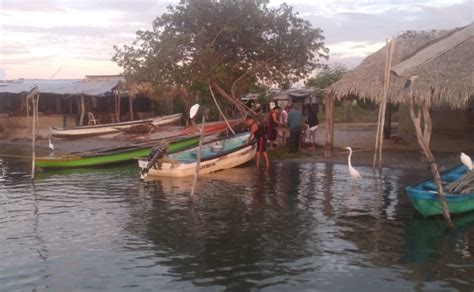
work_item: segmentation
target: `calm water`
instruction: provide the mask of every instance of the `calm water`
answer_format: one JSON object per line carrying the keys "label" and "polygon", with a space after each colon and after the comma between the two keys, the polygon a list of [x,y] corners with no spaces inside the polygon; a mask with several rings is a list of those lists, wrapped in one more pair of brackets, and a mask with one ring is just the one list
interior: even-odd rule
{"label": "calm water", "polygon": [[416,215],[402,190],[405,183],[418,180],[420,176],[398,170],[386,170],[383,177],[375,178],[369,168],[360,168],[365,179],[354,188],[347,179],[345,166],[316,163],[275,163],[268,174],[258,173],[251,166],[210,175],[200,181],[197,199],[193,206],[188,203],[191,180],[160,180],[144,183],[139,181],[136,169],[132,166],[122,166],[97,170],[79,170],[72,172],[51,172],[39,174],[36,184],[32,185],[27,174],[28,165],[0,159],[0,291],[24,291],[39,290],[69,291],[73,290],[146,291],[233,291],[264,290],[268,291],[361,290],[396,291],[405,290],[472,290],[474,286],[474,214],[456,218],[456,230],[444,232],[441,218],[423,219]]}

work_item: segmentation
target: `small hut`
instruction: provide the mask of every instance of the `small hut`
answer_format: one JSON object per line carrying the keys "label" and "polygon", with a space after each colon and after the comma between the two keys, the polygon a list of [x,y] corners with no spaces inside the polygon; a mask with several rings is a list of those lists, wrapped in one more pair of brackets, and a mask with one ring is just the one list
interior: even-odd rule
{"label": "small hut", "polygon": [[[450,30],[408,31],[397,37],[393,55],[392,68],[396,68],[400,64],[410,60],[405,69],[418,77],[413,88],[413,94],[418,97],[430,99],[431,114],[433,123],[433,137],[440,138],[447,135],[451,138],[473,139],[474,121],[473,101],[474,87],[474,23],[467,26]],[[330,86],[330,91],[338,98],[352,94],[379,102],[383,95],[384,71],[386,56],[385,47],[364,59],[360,65],[346,74],[342,79]],[[392,77],[388,92],[388,101],[392,103],[400,103],[399,124],[399,134],[407,141],[415,141],[414,129],[406,108],[403,103],[403,91],[407,78]],[[413,59],[421,53],[426,55],[428,51],[436,51],[436,54],[427,55],[423,61],[417,63]]]}
{"label": "small hut", "polygon": [[311,87],[309,88],[294,88],[278,92],[272,99],[274,101],[282,108],[289,104],[291,104],[302,111],[304,105],[310,104],[316,106],[317,102],[316,97],[314,93],[316,89]]}
{"label": "small hut", "polygon": [[[155,97],[151,92],[150,88],[126,83],[122,75],[88,75],[85,79],[65,80],[23,79],[7,81],[0,81],[0,124],[8,128],[26,128],[26,117],[27,109],[25,96],[33,87],[37,86],[40,92],[39,107],[39,117],[40,129],[51,127],[84,125],[88,123],[88,118],[92,117],[100,123],[109,123],[118,121],[148,118],[153,116],[152,110]],[[89,111],[93,115],[88,115]]]}
{"label": "small hut", "polygon": [[[430,147],[433,130],[440,126],[448,124],[454,126],[449,132],[459,130],[472,140],[472,113],[469,109],[474,93],[474,22],[469,25],[448,31],[434,31],[417,33],[409,32],[403,34],[389,44],[390,50],[386,50],[385,58],[382,50],[375,53],[363,61],[361,65],[352,71],[344,78],[332,85],[332,92],[338,95],[345,95],[349,93],[354,93],[360,96],[377,100],[383,97],[381,105],[383,110],[387,98],[392,102],[397,102],[407,107],[409,118],[401,119],[409,121],[406,125],[413,124],[414,134],[422,151],[430,166],[436,186],[438,195],[448,227],[453,227],[447,204],[444,197],[444,192],[437,164]],[[459,111],[450,118],[446,116],[446,111],[440,115],[439,125],[434,123],[435,111],[440,109]],[[327,148],[332,150],[332,127],[328,118],[329,130]],[[376,147],[379,151],[379,168],[381,168],[381,140],[377,139]],[[398,77],[391,84],[383,80],[388,80],[390,76],[390,70]],[[333,111],[332,105],[326,108]],[[395,42],[398,48],[393,50]],[[333,116],[330,110],[328,116]],[[457,116],[463,117],[460,121]],[[383,118],[378,121],[383,123]],[[374,168],[376,157],[374,156]]]}

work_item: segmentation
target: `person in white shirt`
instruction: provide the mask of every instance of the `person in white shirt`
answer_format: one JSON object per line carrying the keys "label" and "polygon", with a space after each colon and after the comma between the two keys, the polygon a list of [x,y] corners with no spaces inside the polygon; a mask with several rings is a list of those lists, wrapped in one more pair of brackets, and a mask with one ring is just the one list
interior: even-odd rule
{"label": "person in white shirt", "polygon": [[280,113],[280,126],[278,130],[280,136],[284,144],[286,144],[288,133],[287,125],[288,111],[288,106],[285,106],[281,112]]}

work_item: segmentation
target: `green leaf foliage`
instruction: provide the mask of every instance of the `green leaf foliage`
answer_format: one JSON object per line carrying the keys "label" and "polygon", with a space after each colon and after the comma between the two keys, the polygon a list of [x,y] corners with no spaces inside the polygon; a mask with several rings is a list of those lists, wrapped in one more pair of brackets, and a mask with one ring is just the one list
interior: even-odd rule
{"label": "green leaf foliage", "polygon": [[156,18],[153,23],[153,29],[149,31],[138,31],[135,41],[130,45],[120,47],[115,46],[116,53],[112,60],[122,67],[127,78],[134,80],[151,82],[154,86],[164,88],[168,86],[183,86],[190,92],[201,92],[205,96],[210,84],[220,96],[235,99],[247,92],[257,84],[279,84],[302,79],[320,66],[320,60],[327,57],[328,51],[323,42],[322,29],[312,27],[308,21],[301,18],[290,6],[283,4],[278,7],[269,7],[267,0],[188,0],[174,6],[169,6],[166,13]]}

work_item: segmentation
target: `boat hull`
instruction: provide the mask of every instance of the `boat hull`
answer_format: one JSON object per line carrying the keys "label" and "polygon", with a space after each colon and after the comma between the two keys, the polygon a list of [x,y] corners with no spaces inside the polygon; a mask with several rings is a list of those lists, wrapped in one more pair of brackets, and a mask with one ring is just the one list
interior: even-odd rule
{"label": "boat hull", "polygon": [[[206,174],[239,166],[252,160],[256,153],[256,145],[254,144],[241,148],[241,149],[216,158],[200,162],[200,174]],[[166,162],[161,164],[161,169],[151,168],[148,173],[149,176],[164,177],[188,177],[194,175],[197,162],[189,163],[179,163],[175,164]],[[139,165],[142,169],[146,164],[146,160],[140,160]]]}
{"label": "boat hull", "polygon": [[89,126],[85,126],[73,128],[50,128],[51,135],[58,138],[74,138],[92,136],[96,136],[114,133],[119,132],[120,130],[143,124],[147,124],[150,123],[156,126],[167,125],[176,122],[180,120],[183,114],[175,114],[173,115],[158,117],[152,119],[132,121],[112,124],[95,125]]}
{"label": "boat hull", "polygon": [[[444,213],[440,203],[436,187],[432,178],[415,185],[406,187],[406,191],[412,204],[418,212],[425,216],[440,215]],[[445,197],[449,212],[453,214],[459,214],[468,212],[474,210],[474,193],[462,194],[456,194],[446,193]],[[463,164],[456,167],[441,174],[441,180],[445,182],[450,183],[458,180],[467,172],[467,168]]]}
{"label": "boat hull", "polygon": [[[71,155],[59,158],[52,158],[44,157],[36,159],[36,164],[39,168],[48,169],[73,168],[78,167],[84,167],[99,166],[130,161],[139,158],[148,156],[153,145],[148,145],[141,147],[133,148],[129,150],[117,151],[114,153],[100,154],[87,157]],[[192,136],[175,142],[171,142],[168,149],[169,153],[177,152],[195,146],[199,143],[199,136]]]}
{"label": "boat hull", "polygon": [[[406,190],[409,196],[411,202],[415,209],[424,216],[443,215],[443,210],[439,201],[438,194],[416,189],[407,186]],[[458,195],[446,194],[445,196],[448,207],[449,212],[453,214],[459,214],[468,212],[474,210],[474,194],[462,195]]]}

